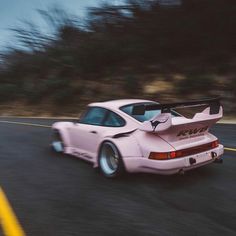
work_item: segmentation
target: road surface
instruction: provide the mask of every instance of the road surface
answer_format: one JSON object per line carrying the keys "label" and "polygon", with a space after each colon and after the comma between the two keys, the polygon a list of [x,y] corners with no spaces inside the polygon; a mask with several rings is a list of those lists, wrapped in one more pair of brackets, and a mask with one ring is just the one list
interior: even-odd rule
{"label": "road surface", "polygon": [[[72,157],[60,157],[50,152],[49,148],[50,136],[50,130],[47,126],[52,124],[53,120],[29,119],[7,119],[11,121],[47,125],[43,127],[29,126],[11,123],[0,123],[0,185],[4,190],[25,233],[29,236],[73,236],[94,235],[99,236],[114,235],[133,235],[137,236],[156,235],[166,236],[173,235],[236,235],[236,151],[225,151],[223,164],[213,164],[188,172],[183,176],[166,176],[143,174],[130,174],[120,179],[112,180],[105,178],[89,164],[85,162]],[[236,125],[227,125],[219,124],[212,130],[224,145],[232,148],[236,148]]]}

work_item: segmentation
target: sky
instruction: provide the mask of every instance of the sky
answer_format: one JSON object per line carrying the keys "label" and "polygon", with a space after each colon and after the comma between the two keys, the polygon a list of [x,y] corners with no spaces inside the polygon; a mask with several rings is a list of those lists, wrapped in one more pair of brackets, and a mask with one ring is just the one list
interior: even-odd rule
{"label": "sky", "polygon": [[86,8],[90,6],[95,6],[104,1],[100,0],[0,0],[0,51],[5,50],[7,46],[14,45],[16,41],[10,28],[14,28],[22,24],[21,20],[31,21],[39,25],[45,31],[47,27],[40,16],[36,10],[41,9],[45,10],[49,8],[54,6],[58,6],[66,9],[69,13],[77,15],[84,18],[86,12]]}
{"label": "sky", "polygon": [[[37,9],[46,10],[55,6],[64,9],[69,13],[78,16],[82,18],[86,16],[86,8],[88,7],[97,6],[104,2],[115,4],[121,4],[125,0],[0,0],[0,52],[6,50],[8,46],[14,46],[17,42],[13,32],[9,29],[16,28],[21,25],[22,25],[22,21],[29,21],[34,23],[40,26],[41,31],[48,33],[49,29],[48,25],[45,22],[37,11]],[[160,3],[164,4],[172,2],[179,2],[182,0],[159,0]]]}

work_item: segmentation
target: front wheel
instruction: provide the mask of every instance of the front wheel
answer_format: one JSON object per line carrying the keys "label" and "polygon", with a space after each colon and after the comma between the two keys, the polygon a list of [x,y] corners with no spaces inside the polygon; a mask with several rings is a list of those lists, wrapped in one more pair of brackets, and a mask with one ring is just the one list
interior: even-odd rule
{"label": "front wheel", "polygon": [[107,141],[102,144],[99,154],[98,163],[99,161],[99,166],[101,171],[106,177],[110,178],[114,178],[124,173],[125,169],[124,170],[124,165],[120,154],[118,150],[114,144],[110,142]]}
{"label": "front wheel", "polygon": [[55,130],[54,129],[53,134],[51,145],[52,150],[57,153],[64,153],[64,144],[60,134],[59,131]]}

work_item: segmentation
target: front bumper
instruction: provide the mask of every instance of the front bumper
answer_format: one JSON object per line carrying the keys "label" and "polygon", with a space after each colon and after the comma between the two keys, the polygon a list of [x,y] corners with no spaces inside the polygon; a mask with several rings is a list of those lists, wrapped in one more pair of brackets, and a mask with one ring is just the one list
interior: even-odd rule
{"label": "front bumper", "polygon": [[[168,160],[151,160],[147,158],[141,157],[135,158],[137,157],[131,157],[123,158],[126,170],[129,172],[137,172],[154,173],[158,174],[169,175],[173,174],[187,171],[201,166],[206,165],[215,161],[215,159],[220,159],[224,152],[224,148],[223,145],[219,145],[218,147],[207,151],[192,155],[181,158],[179,158]],[[197,163],[194,163],[190,164],[190,160],[191,158],[195,159]],[[216,154],[212,157],[212,151]]]}

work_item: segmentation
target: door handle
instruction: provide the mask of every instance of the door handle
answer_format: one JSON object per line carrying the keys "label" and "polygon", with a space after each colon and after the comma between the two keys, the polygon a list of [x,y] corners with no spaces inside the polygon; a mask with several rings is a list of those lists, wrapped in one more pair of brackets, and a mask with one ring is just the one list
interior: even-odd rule
{"label": "door handle", "polygon": [[97,134],[97,131],[90,131],[90,133]]}

